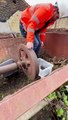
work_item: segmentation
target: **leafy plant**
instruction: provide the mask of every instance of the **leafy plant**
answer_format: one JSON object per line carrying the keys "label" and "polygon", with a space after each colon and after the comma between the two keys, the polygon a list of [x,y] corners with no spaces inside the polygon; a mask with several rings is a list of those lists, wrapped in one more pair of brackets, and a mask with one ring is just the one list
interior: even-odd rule
{"label": "leafy plant", "polygon": [[57,115],[58,117],[62,117],[64,113],[64,110],[62,108],[58,108],[56,109]]}
{"label": "leafy plant", "polygon": [[50,99],[57,99],[57,97],[56,92],[51,93],[48,97]]}
{"label": "leafy plant", "polygon": [[[63,120],[68,120],[68,86],[67,85],[68,83],[66,83],[66,84],[62,86],[57,90],[49,95],[48,97],[49,99],[53,99],[56,100],[53,106],[53,101],[51,104],[50,102],[52,109],[52,111],[55,112],[56,115],[58,120],[60,119]],[[66,88],[66,86],[67,86],[67,87]],[[54,109],[53,110],[53,108],[54,108]]]}

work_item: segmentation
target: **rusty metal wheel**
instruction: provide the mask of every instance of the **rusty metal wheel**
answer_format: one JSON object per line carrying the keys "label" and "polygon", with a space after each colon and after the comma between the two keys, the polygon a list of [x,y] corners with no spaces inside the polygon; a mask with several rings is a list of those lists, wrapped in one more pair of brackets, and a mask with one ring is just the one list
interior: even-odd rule
{"label": "rusty metal wheel", "polygon": [[[25,73],[28,77],[29,79],[33,80],[38,76],[39,70],[39,66],[36,54],[35,53],[32,49],[30,50],[28,50],[24,44],[21,44],[19,47],[19,57],[20,61],[25,61],[25,65],[22,66],[22,68]],[[27,62],[28,60],[29,64],[27,64]]]}

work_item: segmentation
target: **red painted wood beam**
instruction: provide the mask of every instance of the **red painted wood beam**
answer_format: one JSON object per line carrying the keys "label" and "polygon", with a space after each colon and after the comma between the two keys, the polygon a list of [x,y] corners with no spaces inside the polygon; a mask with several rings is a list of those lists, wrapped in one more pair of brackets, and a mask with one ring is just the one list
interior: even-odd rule
{"label": "red painted wood beam", "polygon": [[58,69],[58,70],[54,72],[50,75],[46,77],[44,77],[44,78],[32,83],[33,84],[30,84],[20,90],[12,95],[7,97],[0,102],[0,120],[14,120],[23,114],[27,111],[32,107],[41,101],[44,97],[48,96],[48,95],[59,87],[67,81],[68,81],[68,65],[62,68],[63,69]]}

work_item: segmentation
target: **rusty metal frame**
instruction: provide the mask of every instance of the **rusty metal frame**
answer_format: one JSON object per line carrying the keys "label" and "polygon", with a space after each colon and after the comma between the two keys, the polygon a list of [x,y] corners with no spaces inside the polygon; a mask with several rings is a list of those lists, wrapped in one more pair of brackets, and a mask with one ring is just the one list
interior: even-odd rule
{"label": "rusty metal frame", "polygon": [[68,31],[59,31],[55,30],[55,31],[45,33],[48,35],[46,35],[45,48],[45,52],[52,57],[57,56],[55,57],[62,58],[60,57],[68,58]]}

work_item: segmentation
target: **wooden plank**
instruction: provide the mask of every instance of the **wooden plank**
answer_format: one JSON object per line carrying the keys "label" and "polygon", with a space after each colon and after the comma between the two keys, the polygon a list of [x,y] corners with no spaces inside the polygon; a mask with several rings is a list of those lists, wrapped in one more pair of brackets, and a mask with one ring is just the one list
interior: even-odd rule
{"label": "wooden plank", "polygon": [[43,100],[38,103],[38,104],[34,106],[22,115],[18,118],[16,119],[19,120],[28,120],[36,114],[43,108],[50,103],[53,99],[44,98]]}
{"label": "wooden plank", "polygon": [[30,84],[23,88],[17,92],[10,96],[9,96],[2,101],[0,103],[0,120],[14,120],[16,119],[27,111],[35,105],[39,103],[43,98],[44,100],[44,97],[48,96],[48,95],[59,87],[67,81],[68,81],[68,65],[64,67],[63,68],[56,71],[50,75],[46,77],[44,77],[44,78],[32,83],[33,84]]}

